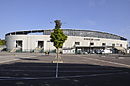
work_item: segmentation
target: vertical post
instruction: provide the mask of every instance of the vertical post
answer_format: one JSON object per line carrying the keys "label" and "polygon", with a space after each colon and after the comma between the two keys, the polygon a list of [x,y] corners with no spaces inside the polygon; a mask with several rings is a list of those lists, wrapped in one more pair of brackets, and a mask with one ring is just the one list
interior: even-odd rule
{"label": "vertical post", "polygon": [[56,78],[58,78],[58,62],[57,60],[56,67]]}
{"label": "vertical post", "polygon": [[59,48],[57,48],[57,58],[56,69],[56,78],[58,78],[58,67],[59,57],[58,56]]}

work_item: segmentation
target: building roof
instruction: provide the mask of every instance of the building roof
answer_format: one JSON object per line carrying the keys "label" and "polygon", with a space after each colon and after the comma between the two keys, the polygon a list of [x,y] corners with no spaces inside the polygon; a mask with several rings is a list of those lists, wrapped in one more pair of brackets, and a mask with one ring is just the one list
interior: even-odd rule
{"label": "building roof", "polygon": [[[89,37],[93,37],[102,38],[113,39],[124,40],[128,40],[126,38],[113,34],[108,33],[104,32],[94,31],[88,30],[84,30],[70,29],[63,29],[64,34],[65,34],[69,36],[74,36]],[[23,31],[19,31],[7,33],[6,36],[11,35],[26,35],[32,33],[42,33],[44,35],[50,35],[51,33],[52,32],[53,32],[52,28],[51,30],[37,30]]]}

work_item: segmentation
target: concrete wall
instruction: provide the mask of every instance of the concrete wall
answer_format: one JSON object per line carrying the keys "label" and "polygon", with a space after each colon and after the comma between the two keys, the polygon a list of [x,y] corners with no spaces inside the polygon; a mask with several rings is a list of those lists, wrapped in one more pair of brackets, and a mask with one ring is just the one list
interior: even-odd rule
{"label": "concrete wall", "polygon": [[[44,41],[44,51],[54,50],[56,48],[54,47],[52,42],[50,42],[50,35],[9,35],[5,37],[7,48],[9,50],[10,50],[16,47],[16,40],[21,40],[23,41],[23,45],[22,50],[24,51],[28,51],[33,50],[37,47],[38,41]],[[75,44],[75,42],[80,42],[80,45],[78,46],[90,46],[90,42],[93,42],[94,44],[94,46],[102,46],[102,43],[106,43],[106,46],[112,46],[112,44],[115,44],[115,46],[120,46],[121,43],[122,45],[122,47],[127,48],[128,42],[123,40],[107,39],[103,38],[87,37],[70,36],[69,36],[68,37],[68,38],[65,42],[63,46],[63,48],[73,48]]]}
{"label": "concrete wall", "polygon": [[[112,46],[112,44],[115,44],[115,46],[120,46],[121,43],[122,45],[122,47],[127,48],[128,42],[123,40],[107,39],[103,38],[87,37],[81,37],[73,36],[69,36],[67,40],[64,45],[64,47],[73,47],[75,43],[76,42],[80,42],[80,46],[90,46],[90,42],[93,42],[94,44],[94,46],[102,46],[102,43],[106,43],[106,46]],[[88,40],[89,38],[91,40]],[[86,38],[87,40],[85,40]]]}
{"label": "concrete wall", "polygon": [[6,41],[7,49],[10,50],[16,47],[16,40],[22,40],[23,41],[23,45],[22,50],[24,51],[28,51],[32,50],[36,48],[38,44],[38,41],[44,41],[44,50],[49,50],[49,48],[54,49],[56,48],[54,47],[52,42],[49,42],[50,40],[49,36],[50,37],[49,35],[9,35],[5,37]]}

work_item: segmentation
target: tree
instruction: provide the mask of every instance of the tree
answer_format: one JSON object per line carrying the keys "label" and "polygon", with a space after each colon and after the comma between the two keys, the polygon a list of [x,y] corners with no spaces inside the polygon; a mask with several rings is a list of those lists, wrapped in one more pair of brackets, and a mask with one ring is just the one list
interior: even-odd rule
{"label": "tree", "polygon": [[53,29],[53,32],[51,34],[50,39],[51,37],[50,41],[54,43],[53,44],[56,48],[57,53],[56,51],[57,55],[57,60],[59,57],[58,58],[59,48],[62,48],[63,47],[63,43],[64,43],[66,39],[67,41],[67,36],[64,34],[62,29],[60,29],[62,24],[60,20],[56,20],[54,21],[56,25],[55,24],[55,29]]}
{"label": "tree", "polygon": [[0,45],[5,45],[5,40],[1,40],[0,38]]}

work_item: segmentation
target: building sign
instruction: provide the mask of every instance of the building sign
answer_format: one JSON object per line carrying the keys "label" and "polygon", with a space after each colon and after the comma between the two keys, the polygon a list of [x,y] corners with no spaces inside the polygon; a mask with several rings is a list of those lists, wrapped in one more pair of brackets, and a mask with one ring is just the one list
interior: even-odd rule
{"label": "building sign", "polygon": [[84,38],[84,40],[88,40],[95,41],[100,41],[100,39],[96,39],[90,38]]}

